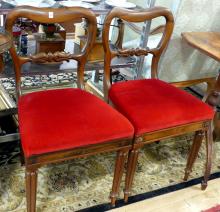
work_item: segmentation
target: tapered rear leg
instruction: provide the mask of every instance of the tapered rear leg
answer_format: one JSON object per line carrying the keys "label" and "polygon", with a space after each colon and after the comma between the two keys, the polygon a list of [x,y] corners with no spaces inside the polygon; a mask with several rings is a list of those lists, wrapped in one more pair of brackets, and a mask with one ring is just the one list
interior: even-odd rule
{"label": "tapered rear leg", "polygon": [[212,161],[213,144],[213,137],[211,123],[210,123],[209,127],[205,134],[206,134],[206,165],[205,169],[204,180],[202,181],[201,188],[203,190],[205,190],[207,186],[208,182],[208,180],[210,176]]}
{"label": "tapered rear leg", "polygon": [[193,165],[198,155],[199,150],[201,146],[203,138],[204,138],[204,131],[196,131],[195,134],[192,145],[190,151],[189,155],[188,156],[187,163],[185,171],[185,175],[183,180],[186,181],[187,181],[190,173],[191,173]]}

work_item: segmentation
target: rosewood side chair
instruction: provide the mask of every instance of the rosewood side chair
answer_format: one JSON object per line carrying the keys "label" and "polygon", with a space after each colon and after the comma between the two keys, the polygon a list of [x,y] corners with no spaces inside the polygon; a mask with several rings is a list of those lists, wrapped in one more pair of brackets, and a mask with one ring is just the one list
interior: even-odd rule
{"label": "rosewood side chair", "polygon": [[[105,152],[113,151],[117,152],[116,162],[112,189],[110,197],[113,206],[117,196],[125,162],[130,148],[131,150],[134,130],[130,122],[122,115],[102,100],[95,96],[83,90],[84,86],[84,72],[87,56],[92,48],[96,35],[96,17],[94,13],[87,9],[79,7],[61,8],[38,8],[26,6],[24,7],[17,7],[8,13],[6,21],[6,29],[12,37],[12,27],[16,20],[21,17],[30,19],[40,23],[56,23],[83,19],[87,20],[88,26],[88,39],[81,53],[73,54],[63,52],[47,53],[40,53],[36,55],[23,57],[18,55],[14,46],[10,50],[13,59],[16,76],[16,85],[18,100],[18,115],[22,149],[24,157],[24,163],[26,171],[26,185],[27,211],[32,212],[36,211],[37,175],[37,170],[44,165],[87,156]],[[28,62],[45,64],[71,60],[72,59],[78,62],[77,76],[78,82],[78,88],[68,88],[39,91],[22,95],[20,86],[21,82],[21,69],[22,65]]]}
{"label": "rosewood side chair", "polygon": [[[195,136],[188,158],[184,179],[187,180],[201,145],[202,139],[205,134],[207,153],[207,158],[204,179],[202,183],[202,189],[206,188],[211,166],[212,144],[212,134],[211,125],[214,114],[214,110],[210,106],[188,93],[170,84],[158,79],[158,75],[157,70],[160,57],[167,45],[172,34],[174,25],[173,16],[171,12],[165,8],[161,7],[153,7],[155,8],[138,11],[132,11],[118,8],[114,8],[106,17],[103,32],[103,42],[105,54],[104,75],[104,89],[106,101],[111,102],[115,108],[128,118],[133,125],[135,130],[135,135],[132,150],[129,152],[128,165],[125,185],[124,198],[126,202],[130,194],[133,179],[137,162],[139,149],[145,145],[157,141],[162,141],[163,139],[191,132],[195,132]],[[166,22],[162,38],[157,47],[152,49],[148,48],[138,49],[127,49],[111,48],[109,44],[109,27],[112,19],[117,18],[121,19],[127,22],[142,22],[153,19],[158,17],[164,17]],[[151,79],[139,79],[116,83],[111,86],[111,76],[110,65],[112,58],[119,56],[123,57],[132,56],[148,55],[152,53]]]}

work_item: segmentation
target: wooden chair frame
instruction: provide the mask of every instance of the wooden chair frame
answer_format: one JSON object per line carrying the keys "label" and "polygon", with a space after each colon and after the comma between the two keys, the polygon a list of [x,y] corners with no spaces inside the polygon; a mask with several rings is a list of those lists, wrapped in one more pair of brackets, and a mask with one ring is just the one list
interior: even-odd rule
{"label": "wooden chair frame", "polygon": [[[22,57],[16,54],[16,50],[14,45],[9,49],[14,63],[16,78],[16,87],[18,99],[22,93],[20,88],[21,80],[21,68],[23,64],[28,62],[39,63],[54,63],[62,61],[67,61],[71,59],[77,60],[78,64],[77,75],[78,73],[78,79],[77,84],[79,88],[84,89],[84,73],[87,56],[93,46],[96,36],[97,23],[95,14],[90,10],[80,7],[58,8],[38,8],[27,6],[23,7],[18,7],[10,11],[7,16],[6,23],[6,29],[12,37],[12,28],[17,18],[27,18],[40,23],[55,23],[78,20],[84,18],[88,21],[88,39],[83,50],[80,54],[76,55],[63,52],[47,53],[40,53],[36,55],[28,57]],[[26,185],[27,207],[27,212],[32,212],[36,211],[37,176],[37,170],[42,166],[47,164],[61,162],[75,158],[79,158],[100,153],[113,151],[117,151],[117,155],[113,182],[111,196],[110,194],[112,206],[114,205],[116,200],[123,171],[125,161],[127,157],[129,149],[132,147],[132,137],[119,140],[115,139],[111,141],[98,144],[91,145],[65,150],[59,151],[27,157],[24,156],[24,163],[26,171]]]}
{"label": "wooden chair frame", "polygon": [[[138,56],[152,54],[153,56],[152,60],[151,73],[151,78],[158,78],[158,65],[160,57],[167,46],[173,31],[174,24],[174,20],[171,12],[165,8],[161,7],[153,7],[155,8],[138,11],[134,11],[117,8],[114,8],[106,17],[103,32],[103,42],[105,54],[104,69],[105,70],[104,77],[104,90],[105,100],[109,102],[108,94],[111,83],[111,78],[110,65],[113,58],[117,56]],[[149,133],[145,133],[140,136],[135,136],[132,149],[129,153],[128,163],[124,194],[124,199],[126,203],[131,192],[131,188],[136,166],[138,157],[139,149],[147,144],[167,138],[191,132],[196,132],[188,158],[185,173],[184,180],[187,180],[199,151],[204,135],[206,140],[207,155],[204,178],[202,185],[202,189],[206,188],[211,169],[212,147],[212,121],[207,120],[205,121],[197,122],[160,130]],[[111,49],[109,43],[108,37],[109,33],[109,27],[111,22],[115,17],[127,22],[142,22],[151,20],[158,17],[164,17],[166,21],[162,38],[157,47],[153,49],[146,48],[140,49],[139,48],[135,49]],[[184,87],[184,85],[194,84],[196,81],[188,81],[190,82],[174,83],[173,84],[178,87]],[[213,82],[213,78],[208,80],[208,83]],[[198,83],[203,82],[199,79]]]}

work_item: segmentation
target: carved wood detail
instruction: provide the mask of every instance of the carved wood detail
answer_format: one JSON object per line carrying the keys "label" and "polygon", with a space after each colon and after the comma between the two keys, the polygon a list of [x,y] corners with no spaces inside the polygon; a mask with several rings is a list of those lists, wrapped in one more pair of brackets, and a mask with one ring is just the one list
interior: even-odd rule
{"label": "carved wood detail", "polygon": [[135,56],[148,55],[148,54],[153,52],[148,48],[132,48],[130,49],[118,49],[117,52],[117,56],[121,56],[125,57],[130,56]]}
{"label": "carved wood detail", "polygon": [[217,107],[215,106],[220,105],[220,92],[218,91],[212,91],[208,96],[206,102],[210,105],[214,107]]}
{"label": "carved wood detail", "polygon": [[37,63],[52,63],[65,61],[69,61],[70,59],[74,59],[75,57],[75,56],[69,53],[64,52],[60,52],[50,53],[52,52],[46,53],[42,52],[35,55],[31,56],[30,57],[32,61],[32,62]]}

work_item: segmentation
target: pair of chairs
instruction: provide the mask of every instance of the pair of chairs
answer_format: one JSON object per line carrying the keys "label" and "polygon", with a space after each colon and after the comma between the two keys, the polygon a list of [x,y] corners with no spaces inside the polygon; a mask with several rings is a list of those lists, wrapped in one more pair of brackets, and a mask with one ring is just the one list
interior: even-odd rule
{"label": "pair of chairs", "polygon": [[[211,166],[212,138],[211,131],[211,122],[214,112],[209,106],[192,96],[169,84],[157,79],[157,68],[160,56],[167,45],[173,30],[173,16],[166,8],[157,7],[149,10],[133,11],[115,8],[106,16],[103,32],[103,44],[105,53],[104,78],[105,98],[113,103],[115,109],[102,100],[83,90],[84,86],[83,78],[87,57],[92,48],[96,35],[96,18],[94,13],[87,9],[78,7],[54,9],[48,8],[26,7],[18,7],[9,13],[6,20],[6,30],[12,35],[12,27],[17,18],[24,17],[42,23],[54,23],[78,20],[83,18],[87,20],[88,26],[87,34],[88,39],[81,53],[76,55],[67,53],[41,54],[28,57],[22,57],[18,55],[14,46],[10,50],[13,59],[16,76],[16,87],[18,99],[18,114],[22,148],[26,173],[26,185],[27,211],[32,212],[36,211],[37,175],[37,169],[44,165],[105,152],[117,151],[112,189],[110,196],[113,207],[117,197],[125,163],[128,156],[125,187],[125,201],[128,200],[134,175],[139,150],[143,145],[176,135],[196,131],[196,135],[188,159],[185,177],[186,181],[198,153],[204,134],[206,135],[207,153],[206,167],[203,185],[203,190],[206,186]],[[21,68],[23,64],[28,62],[41,63],[67,61],[73,59],[79,63],[77,71],[78,76],[77,81],[78,88],[68,88],[42,91],[21,95]],[[165,30],[161,41],[156,49],[134,49],[130,50],[118,49],[111,49],[109,42],[109,28],[114,17],[130,22],[142,22],[161,16],[166,20]],[[145,55],[149,53],[153,54],[152,71],[152,79],[131,81],[118,83],[111,86],[111,72],[110,67],[111,59],[117,56]]]}

